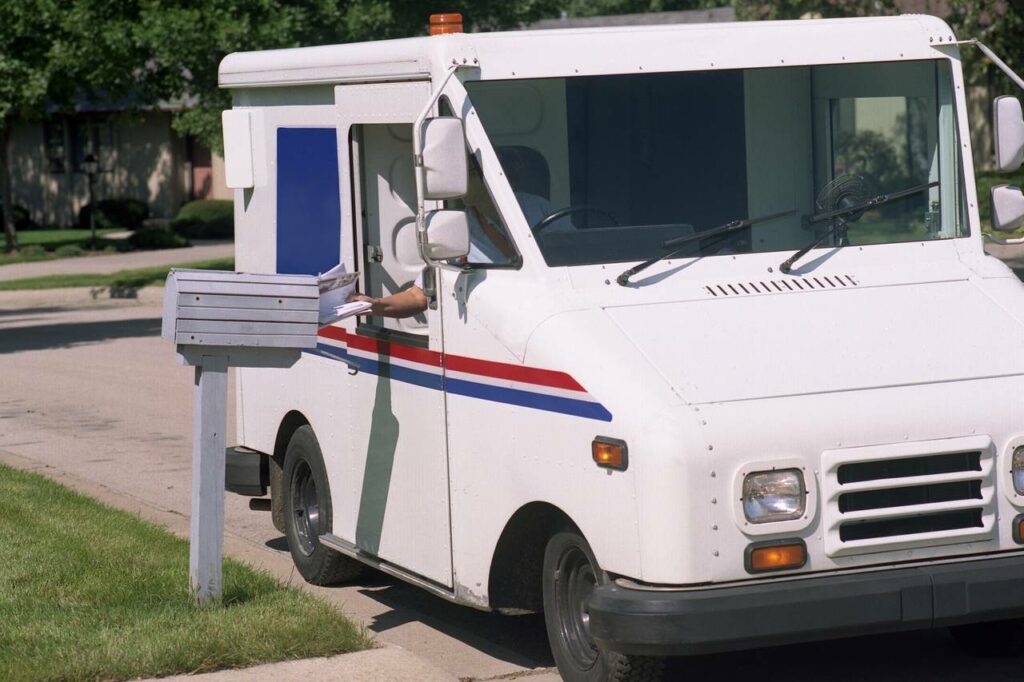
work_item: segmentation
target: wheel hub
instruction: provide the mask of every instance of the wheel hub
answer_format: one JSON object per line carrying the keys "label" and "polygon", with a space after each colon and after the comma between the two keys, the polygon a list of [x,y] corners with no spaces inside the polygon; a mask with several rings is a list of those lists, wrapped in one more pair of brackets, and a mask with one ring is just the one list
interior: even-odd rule
{"label": "wheel hub", "polygon": [[310,468],[307,462],[303,461],[297,464],[292,475],[291,487],[292,513],[300,551],[307,556],[313,553],[318,543],[320,516],[316,484]]}

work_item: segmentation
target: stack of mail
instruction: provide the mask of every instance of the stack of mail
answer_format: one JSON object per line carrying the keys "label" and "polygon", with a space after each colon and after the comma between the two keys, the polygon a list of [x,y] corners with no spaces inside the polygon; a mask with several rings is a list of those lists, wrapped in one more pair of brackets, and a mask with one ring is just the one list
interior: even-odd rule
{"label": "stack of mail", "polygon": [[340,264],[319,277],[320,304],[319,309],[319,325],[326,325],[354,315],[362,314],[371,308],[372,304],[367,301],[349,301],[350,296],[354,293],[358,272],[347,273],[344,264]]}

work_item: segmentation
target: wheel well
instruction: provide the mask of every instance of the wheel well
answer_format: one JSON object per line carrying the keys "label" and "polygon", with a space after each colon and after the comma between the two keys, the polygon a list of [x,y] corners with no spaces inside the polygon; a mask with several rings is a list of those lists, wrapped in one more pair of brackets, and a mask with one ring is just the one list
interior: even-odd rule
{"label": "wheel well", "polygon": [[302,426],[310,423],[302,413],[293,410],[287,413],[282,420],[277,435],[274,446],[273,457],[279,466],[283,465],[284,458],[287,447],[290,440],[295,431]]}
{"label": "wheel well", "polygon": [[570,518],[555,506],[542,502],[534,502],[521,507],[507,523],[499,539],[492,559],[489,577],[489,604],[492,609],[506,611],[539,611],[543,610],[542,585],[541,581],[545,549],[550,536],[567,526],[575,528]]}
{"label": "wheel well", "polygon": [[272,522],[279,532],[285,533],[285,525],[283,499],[281,492],[283,484],[283,471],[284,459],[288,444],[297,429],[310,422],[299,411],[291,411],[285,415],[279,427],[274,446],[273,452],[269,460],[269,475],[271,502]]}

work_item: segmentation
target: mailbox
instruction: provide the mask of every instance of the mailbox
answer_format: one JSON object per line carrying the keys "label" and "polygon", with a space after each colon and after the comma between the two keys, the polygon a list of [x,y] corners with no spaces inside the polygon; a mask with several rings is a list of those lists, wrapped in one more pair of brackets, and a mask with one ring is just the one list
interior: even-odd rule
{"label": "mailbox", "polygon": [[220,271],[174,269],[169,273],[165,286],[162,337],[174,343],[180,360],[195,367],[195,423],[193,437],[192,516],[190,523],[190,585],[200,603],[221,599],[222,577],[226,410],[229,367],[289,367],[297,361],[303,349],[316,348],[320,299],[318,276],[237,273]]}
{"label": "mailbox", "polygon": [[252,274],[202,270],[175,270],[169,273],[165,286],[162,337],[178,345],[203,347],[214,346],[295,349],[315,348],[318,328],[319,302],[318,277],[309,275]]}

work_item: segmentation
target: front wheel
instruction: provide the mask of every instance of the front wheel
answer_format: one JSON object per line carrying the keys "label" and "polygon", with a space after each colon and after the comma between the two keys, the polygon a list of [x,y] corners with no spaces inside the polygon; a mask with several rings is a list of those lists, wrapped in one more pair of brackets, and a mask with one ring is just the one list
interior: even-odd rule
{"label": "front wheel", "polygon": [[591,637],[589,627],[588,599],[595,588],[608,581],[608,576],[599,567],[588,544],[575,529],[567,529],[555,534],[548,542],[545,552],[543,570],[543,597],[546,627],[551,648],[560,674],[566,682],[655,682],[663,678],[664,664],[663,658],[625,655],[601,650]]}

